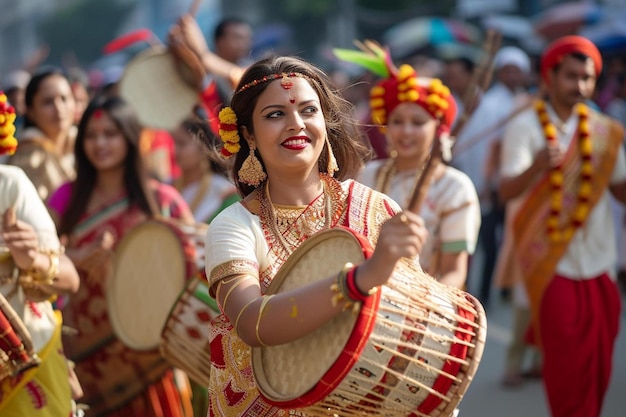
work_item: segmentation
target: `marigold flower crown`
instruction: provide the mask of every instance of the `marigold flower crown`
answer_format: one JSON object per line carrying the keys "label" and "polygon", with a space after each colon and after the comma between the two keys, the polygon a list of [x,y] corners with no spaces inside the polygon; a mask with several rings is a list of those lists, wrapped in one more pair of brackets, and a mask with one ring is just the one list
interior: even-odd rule
{"label": "marigold flower crown", "polygon": [[18,141],[14,136],[16,129],[14,123],[16,118],[15,109],[8,103],[8,99],[4,92],[0,90],[0,155],[11,155],[15,153],[18,145]]}
{"label": "marigold flower crown", "polygon": [[456,104],[448,88],[439,79],[419,77],[414,68],[407,64],[402,65],[399,69],[393,64],[389,50],[372,41],[367,40],[362,43],[358,42],[359,51],[337,48],[332,51],[341,60],[357,64],[367,69],[382,79],[370,90],[370,104],[372,120],[384,131],[389,115],[399,104],[407,102],[416,104],[422,107],[434,118],[440,121],[439,132],[449,130],[456,114]]}
{"label": "marigold flower crown", "polygon": [[[231,107],[225,107],[220,111],[218,116],[219,120],[219,135],[223,143],[221,154],[224,158],[229,158],[241,150],[240,139],[237,123],[237,117],[234,111]],[[245,84],[233,93],[237,94],[256,86],[271,81],[281,79],[281,83],[285,89],[291,88],[292,82],[289,78],[294,77],[302,78],[313,81],[311,77],[302,73],[295,72],[284,73],[269,74]]]}

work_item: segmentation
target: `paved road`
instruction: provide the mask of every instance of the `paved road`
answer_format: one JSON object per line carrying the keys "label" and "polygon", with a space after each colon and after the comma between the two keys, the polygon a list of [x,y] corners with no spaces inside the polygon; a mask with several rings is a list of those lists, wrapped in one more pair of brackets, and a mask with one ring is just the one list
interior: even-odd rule
{"label": "paved road", "polygon": [[[460,417],[545,417],[549,416],[547,405],[541,381],[534,381],[526,382],[522,387],[514,389],[505,389],[500,386],[500,380],[503,369],[505,350],[510,337],[509,324],[511,320],[511,311],[508,304],[503,303],[493,296],[488,312],[488,324],[487,341],[481,363],[472,383],[460,405]],[[626,417],[626,307],[626,297],[624,297],[620,333],[614,356],[614,368],[609,392],[605,401],[602,417]]]}

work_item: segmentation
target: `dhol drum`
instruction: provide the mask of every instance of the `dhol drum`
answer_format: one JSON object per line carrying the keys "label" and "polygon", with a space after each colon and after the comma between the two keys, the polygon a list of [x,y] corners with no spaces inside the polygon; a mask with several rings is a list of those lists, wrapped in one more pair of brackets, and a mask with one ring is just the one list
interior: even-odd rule
{"label": "dhol drum", "polygon": [[196,223],[192,225],[176,222],[177,226],[195,248],[195,260],[197,271],[201,277],[206,277],[205,264],[205,239],[209,226],[205,223]]}
{"label": "dhol drum", "polygon": [[187,281],[197,274],[195,247],[188,238],[174,223],[163,220],[149,220],[137,226],[123,237],[116,248],[112,271],[107,283],[106,295],[109,316],[114,332],[125,345],[136,350],[158,349],[162,330],[171,308],[176,302],[180,293],[185,289]]}
{"label": "dhol drum", "polygon": [[[17,313],[5,297],[0,292],[0,381],[18,374],[40,364],[40,360],[34,350],[30,333]],[[7,247],[0,247],[0,285],[4,285],[7,282],[13,282],[13,285],[18,285],[14,282],[17,280],[15,265]]]}
{"label": "dhol drum", "polygon": [[[284,409],[296,408],[307,416],[448,416],[453,414],[472,380],[482,355],[486,336],[486,316],[480,303],[468,293],[440,284],[426,274],[411,267],[409,263],[400,262],[388,282],[362,305],[357,315],[347,311],[337,316],[318,330],[293,342],[277,346],[252,348],[252,368],[261,395],[270,403]],[[268,293],[280,293],[307,284],[307,280],[321,279],[338,273],[347,261],[359,265],[371,252],[371,246],[365,238],[348,229],[338,228],[319,233],[302,244],[285,263],[269,287]]]}
{"label": "dhol drum", "polygon": [[137,112],[139,118],[143,125],[152,128],[170,130],[175,128],[192,112],[193,108],[199,101],[199,89],[182,74],[181,66],[174,54],[169,51],[165,46],[153,46],[134,57],[126,66],[119,85],[120,96],[129,102]]}
{"label": "dhol drum", "polygon": [[162,354],[170,364],[186,372],[189,377],[202,386],[208,387],[210,370],[209,331],[209,322],[218,315],[219,309],[214,299],[209,296],[207,281],[200,274],[190,281],[185,290],[180,296],[173,308],[163,329],[160,348]]}

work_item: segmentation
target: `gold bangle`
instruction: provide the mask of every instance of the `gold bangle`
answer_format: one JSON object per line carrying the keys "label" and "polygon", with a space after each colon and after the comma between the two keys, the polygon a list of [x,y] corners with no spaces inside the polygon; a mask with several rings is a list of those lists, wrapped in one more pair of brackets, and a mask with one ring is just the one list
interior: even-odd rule
{"label": "gold bangle", "polygon": [[46,278],[43,283],[50,285],[57,277],[60,271],[60,258],[59,253],[54,252],[50,251],[48,255],[50,262],[50,266],[46,274]]}
{"label": "gold bangle", "polygon": [[61,246],[59,250],[39,250],[38,254],[39,253],[47,255],[49,260],[50,264],[49,268],[43,273],[31,267],[27,273],[31,276],[34,282],[43,284],[47,285],[51,285],[57,277],[60,271],[60,254],[64,253],[64,247]]}
{"label": "gold bangle", "polygon": [[262,302],[261,303],[255,329],[257,341],[261,346],[266,347],[268,346],[261,340],[259,332],[260,322],[267,304],[272,297],[274,297],[274,295],[268,295],[270,296],[265,296]]}
{"label": "gold bangle", "polygon": [[244,311],[253,303],[257,300],[256,298],[251,300],[240,310],[240,311],[236,319],[233,327],[236,332],[237,332],[238,326],[239,321]]}
{"label": "gold bangle", "polygon": [[240,279],[231,286],[226,294],[222,303],[221,304],[222,310],[225,311],[227,301],[229,297],[233,290],[239,286],[242,283],[250,277],[246,275],[240,277]]}

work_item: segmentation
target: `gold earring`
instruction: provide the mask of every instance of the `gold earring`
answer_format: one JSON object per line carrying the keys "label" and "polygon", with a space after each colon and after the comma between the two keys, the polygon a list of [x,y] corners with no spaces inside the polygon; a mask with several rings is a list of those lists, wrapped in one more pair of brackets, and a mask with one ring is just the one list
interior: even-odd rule
{"label": "gold earring", "polygon": [[392,148],[389,152],[389,157],[392,159],[396,159],[398,155],[398,151]]}
{"label": "gold earring", "polygon": [[328,153],[327,174],[331,177],[333,177],[335,172],[339,170],[338,164],[333,152],[332,147],[328,138],[328,136],[326,136],[326,144]]}
{"label": "gold earring", "polygon": [[255,154],[255,148],[254,144],[250,143],[249,145],[250,149],[250,153],[248,157],[243,162],[241,167],[238,172],[238,177],[240,181],[251,186],[256,187],[263,181],[265,180],[267,176],[263,169],[262,165],[258,159]]}

